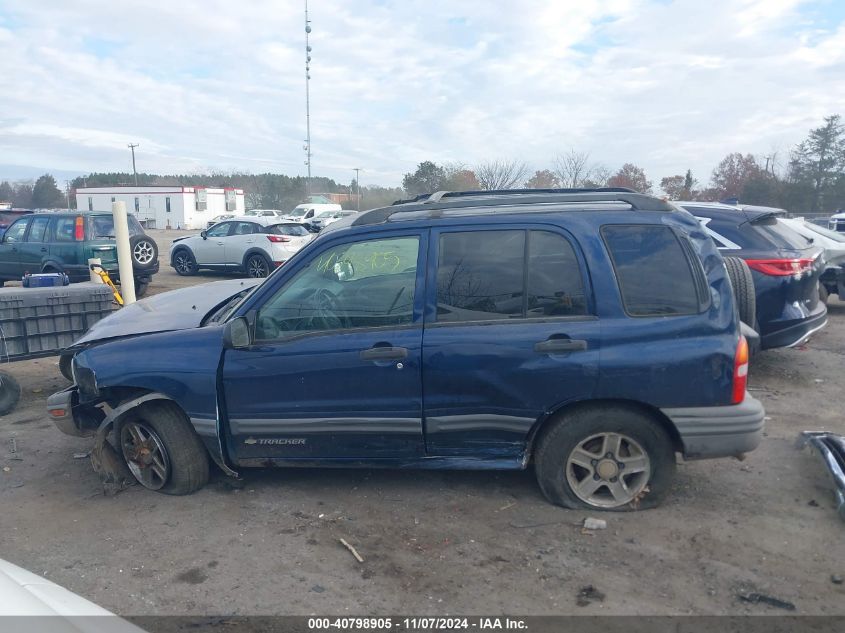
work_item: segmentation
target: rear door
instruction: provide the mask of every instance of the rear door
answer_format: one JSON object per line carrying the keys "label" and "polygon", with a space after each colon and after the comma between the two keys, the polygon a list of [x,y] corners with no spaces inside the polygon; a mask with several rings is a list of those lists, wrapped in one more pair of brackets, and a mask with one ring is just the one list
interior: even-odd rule
{"label": "rear door", "polygon": [[261,226],[255,223],[246,221],[231,222],[233,226],[228,237],[224,238],[225,248],[225,262],[230,265],[242,265],[245,252],[253,247],[260,236],[256,234],[260,231]]}
{"label": "rear door", "polygon": [[[87,264],[88,257],[100,259],[102,266],[106,269],[110,270],[117,267],[117,254],[114,230],[114,221],[112,215],[88,215],[88,223],[86,245],[87,251],[85,261],[80,263]],[[132,236],[133,219],[136,224],[137,222],[132,215],[128,219],[130,232]]]}
{"label": "rear door", "polygon": [[19,244],[20,265],[24,272],[40,273],[44,262],[50,252],[46,240],[47,231],[50,221],[50,217],[46,215],[37,215],[32,218],[25,240]]}
{"label": "rear door", "polygon": [[567,233],[549,225],[483,227],[443,228],[432,232],[423,356],[424,419],[427,455],[517,456],[522,453],[528,432],[545,413],[568,401],[589,398],[598,382],[599,326],[587,280],[585,262],[576,241]]}

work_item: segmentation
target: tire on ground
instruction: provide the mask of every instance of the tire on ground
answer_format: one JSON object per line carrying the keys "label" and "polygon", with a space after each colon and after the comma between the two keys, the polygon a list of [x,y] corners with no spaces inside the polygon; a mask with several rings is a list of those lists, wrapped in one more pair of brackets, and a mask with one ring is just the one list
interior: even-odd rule
{"label": "tire on ground", "polygon": [[6,372],[0,370],[0,415],[4,415],[9,413],[14,410],[20,398],[21,392],[20,385],[14,377]]}
{"label": "tire on ground", "polygon": [[733,289],[741,321],[759,331],[756,319],[756,298],[754,282],[750,269],[743,259],[736,257],[725,257],[724,261]]}
{"label": "tire on ground", "polygon": [[[535,474],[542,492],[550,502],[569,508],[586,508],[593,510],[628,511],[655,507],[665,498],[671,487],[676,468],[674,443],[660,423],[647,414],[634,409],[615,405],[596,405],[576,409],[550,421],[548,427],[543,431],[534,454]],[[650,463],[650,475],[645,489],[636,499],[623,505],[612,507],[600,506],[585,502],[576,495],[567,479],[566,466],[569,456],[582,442],[599,433],[619,433],[636,441],[648,456]]]}
{"label": "tire on ground", "polygon": [[140,271],[145,271],[154,268],[158,260],[159,253],[157,243],[147,235],[141,234],[130,237],[130,250],[132,257],[133,269]]}
{"label": "tire on ground", "polygon": [[[180,247],[175,250],[172,257],[173,266],[179,276],[191,276],[196,274],[198,270],[195,257],[188,247]],[[180,267],[179,262],[181,256],[185,256],[186,267]]]}
{"label": "tire on ground", "polygon": [[[244,270],[247,275],[254,278],[267,277],[272,271],[272,264],[268,258],[260,253],[254,252],[246,255],[244,262]],[[263,262],[266,271],[266,275],[261,275],[253,274],[252,260],[259,259]]]}
{"label": "tire on ground", "polygon": [[140,282],[137,280],[135,280],[135,295],[137,299],[141,298],[145,295],[147,291],[149,286],[149,282]]}
{"label": "tire on ground", "polygon": [[[209,479],[209,459],[208,454],[199,437],[182,412],[174,403],[161,401],[152,401],[135,408],[120,419],[115,429],[115,436],[119,445],[122,425],[131,420],[142,420],[154,429],[164,445],[171,466],[169,478],[159,492],[172,495],[185,495],[196,491],[205,486]],[[118,453],[122,456],[122,451],[118,445]]]}

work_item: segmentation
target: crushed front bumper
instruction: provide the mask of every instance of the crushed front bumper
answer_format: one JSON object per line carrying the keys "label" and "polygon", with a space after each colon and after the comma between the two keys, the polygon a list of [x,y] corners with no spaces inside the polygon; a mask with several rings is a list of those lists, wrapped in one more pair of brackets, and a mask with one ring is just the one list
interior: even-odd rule
{"label": "crushed front bumper", "polygon": [[830,473],[834,486],[834,492],[837,503],[837,510],[840,517],[845,521],[845,436],[822,432],[811,432],[805,431],[800,436],[805,444],[810,444],[817,449]]}
{"label": "crushed front bumper", "polygon": [[66,434],[78,437],[89,437],[94,436],[98,428],[105,417],[105,413],[99,408],[89,403],[80,405],[78,388],[74,385],[48,397],[47,408],[50,418],[60,431]]}

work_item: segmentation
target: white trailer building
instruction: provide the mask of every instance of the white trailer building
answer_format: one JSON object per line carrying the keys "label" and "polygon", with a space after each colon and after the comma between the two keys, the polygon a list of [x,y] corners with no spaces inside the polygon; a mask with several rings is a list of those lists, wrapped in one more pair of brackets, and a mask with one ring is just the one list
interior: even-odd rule
{"label": "white trailer building", "polygon": [[244,191],[242,189],[193,186],[115,186],[111,187],[86,187],[76,189],[76,201],[78,210],[111,211],[113,201],[123,201],[128,212],[133,213],[146,228],[165,229],[204,229],[212,218],[225,213],[240,215],[245,213]]}

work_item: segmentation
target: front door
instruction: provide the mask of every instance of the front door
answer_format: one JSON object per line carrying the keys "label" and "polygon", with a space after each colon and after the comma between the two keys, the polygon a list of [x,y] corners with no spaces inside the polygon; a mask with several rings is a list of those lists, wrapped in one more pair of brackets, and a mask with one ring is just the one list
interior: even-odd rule
{"label": "front door", "polygon": [[28,216],[19,219],[8,227],[0,243],[0,276],[4,279],[19,279],[23,273],[20,262],[20,249],[25,237],[26,231],[32,216]]}
{"label": "front door", "polygon": [[491,457],[515,457],[521,455],[531,428],[550,411],[564,403],[589,398],[598,380],[599,326],[587,284],[583,259],[571,237],[555,227],[539,224],[530,229],[502,226],[495,229],[445,228],[432,233],[429,261],[429,284],[423,356],[425,437],[428,455],[485,455]]}
{"label": "front door", "polygon": [[191,247],[197,264],[204,265],[224,265],[226,262],[225,252],[227,239],[234,222],[223,222],[214,226],[206,231],[206,239],[196,240],[192,240]]}
{"label": "front door", "polygon": [[277,279],[275,284],[242,308],[247,311],[256,310],[255,343],[250,348],[225,351],[223,370],[223,387],[228,416],[230,449],[236,460],[279,458],[367,458],[419,456],[423,454],[421,368],[423,291],[426,232],[397,232],[375,239],[356,241],[352,238],[327,241],[321,249]]}

